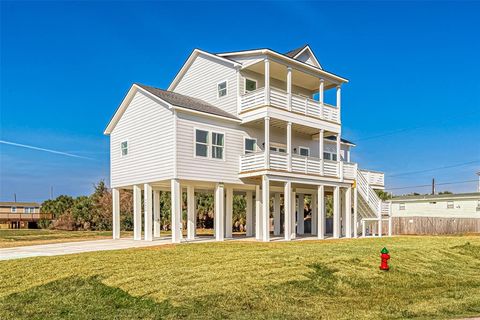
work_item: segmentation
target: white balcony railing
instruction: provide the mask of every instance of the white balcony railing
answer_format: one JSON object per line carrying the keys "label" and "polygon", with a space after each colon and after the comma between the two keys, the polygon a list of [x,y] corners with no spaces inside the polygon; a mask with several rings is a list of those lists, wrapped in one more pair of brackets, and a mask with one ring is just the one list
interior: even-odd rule
{"label": "white balcony railing", "polygon": [[[292,111],[298,113],[308,116],[316,117],[321,119],[338,123],[340,122],[339,112],[337,108],[331,105],[324,103],[323,106],[323,112],[321,107],[320,102],[300,95],[292,94],[292,104],[291,102]],[[241,110],[242,112],[266,105],[265,98],[265,88],[261,88],[254,91],[249,92],[241,96]],[[270,105],[282,109],[288,110],[288,93],[278,88],[270,88]]]}
{"label": "white balcony railing", "polygon": [[382,172],[366,170],[359,170],[360,172],[365,178],[368,184],[374,186],[379,186],[383,187],[384,185],[384,173]]}
{"label": "white balcony railing", "polygon": [[[299,173],[333,177],[349,179],[355,179],[357,165],[353,163],[324,160],[313,157],[308,157],[296,155],[292,155],[292,173]],[[265,156],[264,151],[260,152],[247,154],[240,157],[240,173],[246,173],[266,169]],[[284,171],[288,171],[288,155],[285,153],[271,151],[269,160],[270,166],[270,170]]]}

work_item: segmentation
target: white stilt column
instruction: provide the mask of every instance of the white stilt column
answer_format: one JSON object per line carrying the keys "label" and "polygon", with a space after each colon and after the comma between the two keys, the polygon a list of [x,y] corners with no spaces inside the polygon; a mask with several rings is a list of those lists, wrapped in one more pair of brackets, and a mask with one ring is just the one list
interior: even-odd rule
{"label": "white stilt column", "polygon": [[171,219],[172,243],[180,243],[182,238],[182,219],[181,215],[182,207],[181,209],[182,194],[179,179],[171,179]]}
{"label": "white stilt column", "polygon": [[133,207],[134,215],[133,219],[134,227],[134,240],[141,240],[142,236],[142,221],[141,210],[142,212],[141,205],[141,189],[138,185],[134,185],[133,188]]}
{"label": "white stilt column", "polygon": [[160,206],[160,191],[156,190],[154,190],[153,195],[153,206],[154,232],[153,236],[156,237],[160,237],[161,227]]}
{"label": "white stilt column", "polygon": [[313,192],[311,196],[311,233],[312,235],[316,235],[317,233],[317,221],[318,217],[317,198],[318,200],[317,193],[315,192]]}
{"label": "white stilt column", "polygon": [[151,185],[147,184],[144,184],[144,234],[145,240],[150,241],[154,240],[153,239],[153,194]]}
{"label": "white stilt column", "polygon": [[297,214],[297,234],[302,235],[304,234],[304,194],[300,194],[298,195]]}
{"label": "white stilt column", "polygon": [[352,237],[352,207],[351,198],[352,200],[351,194],[352,189],[353,188],[349,187],[346,189],[345,202],[345,231],[347,239]]}
{"label": "white stilt column", "polygon": [[296,239],[296,214],[295,214],[297,206],[296,192],[295,192],[292,187],[291,198],[291,216],[290,214],[291,222],[291,239]]}
{"label": "white stilt column", "polygon": [[262,239],[262,225],[261,221],[262,201],[262,196],[261,192],[260,187],[261,186],[257,185],[255,187],[255,237],[258,241]]}
{"label": "white stilt column", "polygon": [[226,203],[225,208],[226,206],[225,221],[225,237],[228,238],[232,238],[232,230],[233,210],[233,188],[228,186],[225,188],[226,196]]}
{"label": "white stilt column", "polygon": [[325,235],[325,204],[324,191],[324,187],[325,186],[322,185],[318,186],[317,197],[318,216],[317,225],[318,225],[317,229],[317,235],[318,239],[324,239]]}
{"label": "white stilt column", "polygon": [[381,209],[379,209],[378,227],[378,236],[381,237],[382,237],[382,230],[383,232],[382,227],[383,227],[382,224],[382,216]]}
{"label": "white stilt column", "polygon": [[292,238],[292,215],[293,217],[292,210],[292,197],[291,182],[285,182],[284,189],[284,234],[285,240],[291,240]]}
{"label": "white stilt column", "polygon": [[253,196],[252,191],[247,191],[246,194],[246,236],[249,237],[253,235],[253,227],[254,223],[253,216]]}
{"label": "white stilt column", "polygon": [[214,222],[215,226],[215,237],[216,241],[224,241],[224,235],[225,225],[224,220],[225,216],[224,195],[224,185],[221,183],[217,183],[215,187],[215,200],[214,198],[215,206],[215,218]]}
{"label": "white stilt column", "polygon": [[341,228],[340,223],[340,214],[341,216],[340,209],[340,187],[336,186],[334,187],[333,198],[333,238],[339,238],[341,230],[339,229]]}
{"label": "white stilt column", "polygon": [[363,220],[361,221],[362,227],[362,237],[365,237],[366,235],[366,225],[365,220]]}
{"label": "white stilt column", "polygon": [[194,240],[195,236],[196,226],[196,218],[195,197],[194,186],[188,186],[187,189],[187,239],[190,240]]}
{"label": "white stilt column", "polygon": [[118,188],[112,188],[112,235],[113,239],[120,239],[120,193]]}
{"label": "white stilt column", "polygon": [[280,205],[280,193],[275,193],[274,198],[274,235],[276,236],[280,235],[281,231],[281,224]]}
{"label": "white stilt column", "polygon": [[358,237],[358,189],[356,185],[355,188],[353,190],[353,237],[356,238]]}
{"label": "white stilt column", "polygon": [[267,176],[263,174],[262,179],[262,241],[267,242],[269,241],[270,233],[270,195],[269,180]]}

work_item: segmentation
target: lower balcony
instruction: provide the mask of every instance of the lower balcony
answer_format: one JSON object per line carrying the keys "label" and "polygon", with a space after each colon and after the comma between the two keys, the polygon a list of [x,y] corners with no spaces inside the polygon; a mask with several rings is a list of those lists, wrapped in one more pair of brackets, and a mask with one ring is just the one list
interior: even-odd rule
{"label": "lower balcony", "polygon": [[[355,179],[357,170],[357,164],[348,162],[327,160],[311,157],[296,155],[292,155],[291,170],[289,172],[288,154],[280,152],[271,151],[269,158],[269,170],[280,171],[304,174],[345,179]],[[264,150],[263,152],[250,153],[240,157],[240,174],[250,173],[267,169],[266,159]]]}

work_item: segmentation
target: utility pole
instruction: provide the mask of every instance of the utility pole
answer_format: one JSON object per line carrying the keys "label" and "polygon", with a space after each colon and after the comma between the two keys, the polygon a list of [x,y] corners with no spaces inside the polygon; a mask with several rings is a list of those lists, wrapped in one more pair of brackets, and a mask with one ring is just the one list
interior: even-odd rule
{"label": "utility pole", "polygon": [[432,195],[435,195],[435,178],[432,178]]}
{"label": "utility pole", "polygon": [[16,193],[14,193],[14,202],[16,203],[17,202]]}
{"label": "utility pole", "polygon": [[478,189],[477,187],[478,190],[476,191],[480,192],[480,171],[478,171],[477,174],[479,179],[478,182]]}

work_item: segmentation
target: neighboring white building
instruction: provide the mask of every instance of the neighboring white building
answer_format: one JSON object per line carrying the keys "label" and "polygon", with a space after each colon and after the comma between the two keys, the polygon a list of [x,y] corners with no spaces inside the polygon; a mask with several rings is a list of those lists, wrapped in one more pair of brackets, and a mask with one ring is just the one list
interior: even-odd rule
{"label": "neighboring white building", "polygon": [[480,218],[480,192],[473,193],[452,194],[432,195],[404,196],[392,198],[391,213],[393,217],[428,217],[451,218]]}
{"label": "neighboring white building", "polygon": [[[359,170],[358,165],[352,161],[351,149],[356,145],[342,138],[341,111],[345,109],[341,102],[341,87],[348,80],[323,69],[308,45],[284,54],[268,49],[263,49],[215,54],[196,49],[191,54],[166,91],[137,83],[132,86],[105,130],[105,134],[110,135],[111,185],[113,192],[113,237],[119,238],[119,189],[133,189],[134,201],[134,239],[141,239],[142,229],[141,193],[143,189],[145,238],[149,240],[160,235],[158,191],[172,191],[172,242],[181,242],[181,192],[186,191],[188,211],[187,239],[195,238],[195,190],[214,192],[215,198],[215,239],[220,240],[232,236],[233,193],[245,194],[247,203],[247,236],[255,236],[258,240],[269,241],[271,232],[288,240],[304,233],[303,214],[304,195],[313,195],[312,233],[321,238],[325,238],[325,194],[332,194],[334,201],[333,237],[356,237],[360,226],[388,219],[388,203],[382,203],[372,188],[384,188],[384,173]],[[323,100],[326,90],[335,90],[336,101],[330,104]],[[274,198],[273,212],[270,214],[269,198]],[[274,228],[270,231],[270,215],[273,215]]]}

